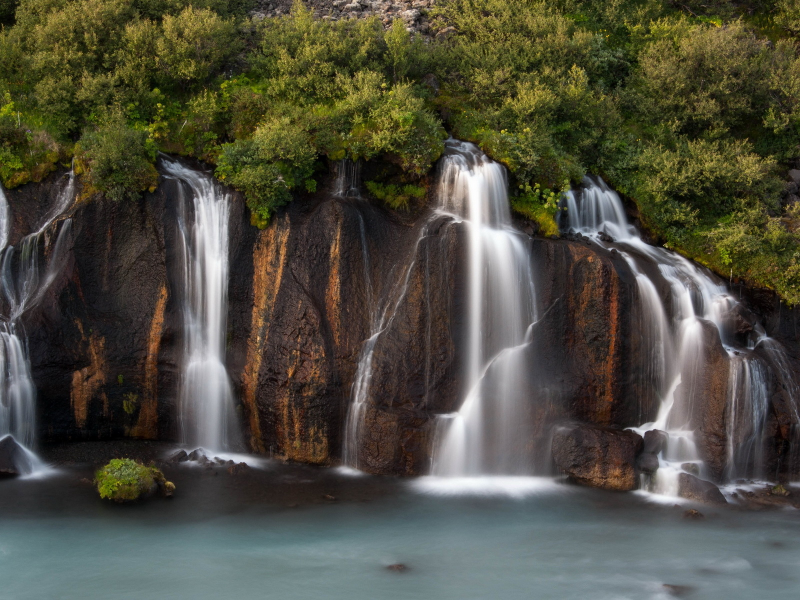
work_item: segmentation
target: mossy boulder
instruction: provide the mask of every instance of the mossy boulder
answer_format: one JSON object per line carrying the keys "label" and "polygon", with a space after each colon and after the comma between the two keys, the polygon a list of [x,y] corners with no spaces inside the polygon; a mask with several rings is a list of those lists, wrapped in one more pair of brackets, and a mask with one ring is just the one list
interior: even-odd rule
{"label": "mossy boulder", "polygon": [[146,466],[131,459],[113,459],[105,466],[97,471],[95,475],[95,483],[101,498],[113,500],[120,503],[133,501],[153,494],[157,491],[168,497],[172,496],[175,489],[174,484],[166,480],[162,472],[154,466]]}

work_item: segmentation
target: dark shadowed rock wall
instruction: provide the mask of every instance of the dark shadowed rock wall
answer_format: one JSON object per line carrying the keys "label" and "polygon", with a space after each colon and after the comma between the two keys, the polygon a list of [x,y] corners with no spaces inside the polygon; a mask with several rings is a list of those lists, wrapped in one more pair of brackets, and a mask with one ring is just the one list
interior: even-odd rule
{"label": "dark shadowed rock wall", "polygon": [[[241,196],[231,194],[228,365],[249,450],[313,464],[335,464],[342,456],[345,424],[354,378],[364,341],[378,331],[362,438],[357,449],[360,465],[371,472],[410,475],[427,472],[431,459],[437,415],[457,410],[465,390],[461,389],[466,308],[465,229],[446,218],[392,213],[365,200],[335,199],[326,190],[294,201],[262,231],[252,226]],[[26,317],[32,368],[38,390],[39,427],[43,441],[130,438],[177,440],[177,400],[181,347],[180,282],[176,238],[177,182],[164,179],[158,190],[137,203],[90,202],[73,208],[67,265],[38,308]],[[528,246],[536,280],[539,317],[525,351],[530,402],[526,416],[531,434],[530,455],[541,471],[550,468],[550,433],[555,423],[576,421],[613,429],[638,425],[655,418],[659,402],[643,365],[650,351],[643,336],[636,279],[620,255],[584,240],[529,237]],[[693,385],[703,386],[706,402],[692,408],[700,448],[714,475],[721,476],[727,439],[726,428],[728,358],[718,341],[706,348],[706,369]],[[776,380],[769,415],[769,469],[785,472],[797,451],[790,384]],[[768,333],[787,348],[791,370],[800,362],[798,313],[779,304],[771,293],[741,293]],[[48,207],[64,177],[55,175],[44,182],[8,192],[14,224],[11,239],[13,244]],[[669,304],[668,286],[663,286],[663,302]]]}

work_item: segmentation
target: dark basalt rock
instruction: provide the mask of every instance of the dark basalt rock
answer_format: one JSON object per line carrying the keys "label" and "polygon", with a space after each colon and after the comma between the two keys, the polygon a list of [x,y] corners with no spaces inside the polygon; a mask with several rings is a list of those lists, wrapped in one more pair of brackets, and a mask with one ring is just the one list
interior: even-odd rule
{"label": "dark basalt rock", "polygon": [[409,570],[409,567],[406,565],[401,563],[397,563],[397,564],[388,565],[385,569],[395,572],[404,572]]}
{"label": "dark basalt rock", "polygon": [[694,588],[690,586],[683,585],[667,584],[663,584],[664,590],[669,594],[673,596],[679,597],[684,596],[692,592]]}
{"label": "dark basalt rock", "polygon": [[[436,416],[457,410],[466,392],[461,388],[467,312],[466,228],[445,218],[430,220],[424,209],[408,214],[393,213],[365,200],[333,198],[324,184],[316,194],[299,197],[278,213],[264,231],[253,227],[241,196],[232,193],[230,225],[230,269],[227,362],[249,451],[323,466],[339,461],[356,368],[364,343],[374,332],[377,311],[388,306],[392,315],[374,347],[372,376],[358,454],[360,468],[376,473],[411,475],[424,474],[430,463]],[[95,201],[74,208],[68,265],[37,308],[26,317],[33,375],[37,385],[40,434],[42,441],[138,438],[165,440],[177,439],[177,394],[182,344],[176,224],[178,182],[164,179],[156,192],[135,203]],[[540,473],[551,467],[551,431],[555,423],[574,421],[612,432],[654,420],[659,404],[656,387],[640,365],[651,363],[653,343],[645,337],[635,276],[620,255],[576,234],[557,239],[525,238],[536,281],[538,316],[525,357],[531,399],[523,412],[530,438],[521,450]],[[794,422],[792,376],[800,363],[800,311],[783,308],[772,293],[737,289],[747,308],[734,315],[737,340],[751,339],[762,328],[787,350],[789,378],[772,380],[765,438],[766,471],[787,479],[800,467],[800,431]],[[723,477],[729,441],[726,418],[730,361],[711,323],[705,323],[704,369],[675,392],[678,403],[687,388],[704,401],[687,406],[687,420],[696,431],[697,446],[713,480]],[[63,173],[8,192],[15,240],[28,231],[63,183]],[[631,487],[631,471],[652,472],[658,450],[658,432],[647,432],[643,455],[625,460],[602,486]],[[653,282],[668,311],[672,310],[669,290],[657,268],[642,261],[641,268]],[[616,446],[598,434],[595,452],[617,454]],[[752,352],[770,365],[773,360],[763,342]],[[535,234],[535,227],[518,218],[517,227]]]}
{"label": "dark basalt rock", "polygon": [[654,429],[645,432],[643,438],[643,453],[657,455],[665,449],[669,439],[668,434],[663,431]]}
{"label": "dark basalt rock", "polygon": [[12,436],[8,435],[0,439],[0,478],[9,477],[13,477],[26,474],[31,472],[33,467],[27,454],[24,449],[20,446]]}
{"label": "dark basalt rock", "polygon": [[686,473],[679,474],[679,489],[678,493],[680,497],[708,504],[727,504],[727,501],[717,486],[710,482]]}
{"label": "dark basalt rock", "polygon": [[635,467],[637,455],[642,451],[643,439],[636,432],[601,428],[584,425],[570,425],[557,428],[553,436],[552,451],[555,464],[573,480],[582,485],[617,491],[629,491],[638,488],[638,480]]}
{"label": "dark basalt rock", "polygon": [[656,455],[649,453],[642,453],[637,460],[636,465],[638,470],[644,474],[651,475],[657,471],[659,467],[659,461]]}

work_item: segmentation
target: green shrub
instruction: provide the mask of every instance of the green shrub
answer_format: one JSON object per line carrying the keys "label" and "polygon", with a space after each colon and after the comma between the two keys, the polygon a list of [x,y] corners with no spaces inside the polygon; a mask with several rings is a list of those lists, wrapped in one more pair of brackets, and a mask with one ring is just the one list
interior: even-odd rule
{"label": "green shrub", "polygon": [[137,199],[142,191],[154,191],[158,183],[158,174],[153,164],[156,157],[156,149],[147,132],[129,127],[121,113],[117,112],[111,114],[98,128],[86,130],[77,147],[78,166],[76,170],[82,177],[84,184],[83,198],[87,198],[99,192],[113,201],[132,200]]}
{"label": "green shrub", "polygon": [[425,188],[411,184],[402,185],[392,184],[385,184],[374,181],[367,181],[365,184],[371,195],[383,202],[389,207],[395,210],[408,210],[410,201],[419,200],[425,197],[426,193]]}
{"label": "green shrub", "polygon": [[546,236],[559,235],[559,229],[556,219],[559,209],[559,199],[562,193],[570,188],[567,180],[563,185],[561,190],[542,189],[538,183],[533,186],[526,184],[519,185],[519,192],[511,201],[511,206],[514,211],[538,224],[540,234]]}
{"label": "green shrub", "polygon": [[117,502],[127,502],[136,500],[153,493],[160,487],[166,495],[171,495],[175,488],[174,484],[167,481],[161,471],[153,466],[146,466],[131,459],[113,459],[104,467],[95,473],[95,484],[101,498],[113,500]]}

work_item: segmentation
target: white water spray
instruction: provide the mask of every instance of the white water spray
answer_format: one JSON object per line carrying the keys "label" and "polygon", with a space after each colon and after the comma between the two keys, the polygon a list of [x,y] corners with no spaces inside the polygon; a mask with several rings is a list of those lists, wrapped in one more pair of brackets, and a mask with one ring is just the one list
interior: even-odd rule
{"label": "white water spray", "polygon": [[227,194],[221,191],[209,175],[190,169],[177,162],[163,160],[164,169],[168,176],[186,184],[190,191],[189,208],[183,184],[179,186],[180,211],[178,221],[183,282],[183,312],[185,335],[180,392],[180,423],[183,442],[191,446],[199,446],[207,450],[216,451],[235,449],[240,443],[238,421],[235,414],[232,389],[225,365],[225,353],[227,322],[228,262],[228,230],[230,199]]}
{"label": "white water spray", "polygon": [[[19,249],[12,246],[6,247],[10,230],[10,211],[6,197],[0,187],[0,239],[3,248],[0,281],[7,308],[0,322],[0,419],[0,439],[10,435],[24,448],[25,460],[18,467],[21,472],[29,474],[43,469],[43,465],[31,450],[36,444],[36,390],[31,374],[26,335],[21,320],[22,316],[38,304],[62,270],[72,221],[65,218],[53,241],[53,224],[70,208],[75,196],[75,174],[71,172],[66,185],[36,231],[23,238],[18,245]],[[43,256],[45,262],[43,273],[41,262]]]}
{"label": "white water spray", "polygon": [[453,142],[443,161],[439,191],[439,210],[452,214],[464,222],[469,234],[468,310],[466,368],[466,396],[458,413],[439,417],[439,445],[435,450],[432,474],[441,476],[514,475],[529,473],[531,466],[526,450],[530,433],[526,411],[528,388],[524,379],[528,327],[536,320],[535,294],[529,255],[522,235],[511,226],[511,222],[505,170],[501,165],[490,160],[473,144]]}
{"label": "white water spray", "polygon": [[[602,182],[587,179],[580,194],[570,191],[565,196],[569,228],[595,238],[598,244],[608,246],[610,236],[636,277],[644,320],[641,334],[650,345],[647,378],[661,400],[657,420],[635,428],[641,433],[651,429],[665,430],[669,435],[668,446],[659,458],[661,464],[653,484],[653,492],[677,496],[678,476],[687,462],[702,466],[695,444],[690,418],[693,403],[704,401],[694,383],[702,375],[704,338],[709,333],[700,320],[710,321],[730,358],[728,386],[728,455],[727,476],[756,475],[762,452],[761,444],[768,400],[768,384],[765,365],[747,349],[735,349],[730,324],[732,311],[738,304],[721,282],[683,257],[665,249],[651,246],[643,241],[634,227],[628,223],[619,197]],[[642,272],[641,259],[655,263],[669,287],[672,316],[668,315],[663,302],[650,278]],[[762,334],[759,343],[764,343],[782,359],[784,353],[777,343]]]}

